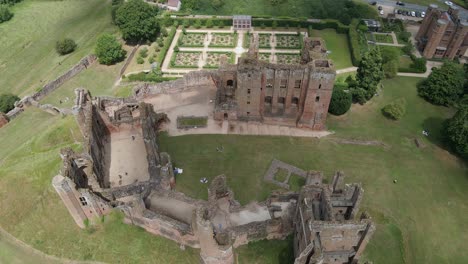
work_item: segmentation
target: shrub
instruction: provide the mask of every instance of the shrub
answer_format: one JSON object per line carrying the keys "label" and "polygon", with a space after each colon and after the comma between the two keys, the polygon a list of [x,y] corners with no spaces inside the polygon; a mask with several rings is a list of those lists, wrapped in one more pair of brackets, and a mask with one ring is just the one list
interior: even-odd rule
{"label": "shrub", "polygon": [[410,36],[411,38],[411,33],[406,31],[403,31],[398,33],[398,37],[405,42],[409,42]]}
{"label": "shrub", "polygon": [[109,65],[114,64],[125,59],[126,51],[122,49],[122,44],[118,42],[115,36],[107,33],[102,35],[98,38],[97,43],[95,50],[96,55],[98,59],[101,64]]}
{"label": "shrub", "polygon": [[431,74],[424,80],[418,84],[418,94],[425,99],[433,104],[446,106],[456,104],[462,97],[464,92],[465,74],[463,70],[459,65],[452,62],[445,62],[440,69],[436,68],[433,69]]}
{"label": "shrub", "polygon": [[142,48],[139,52],[140,57],[145,58],[148,56],[148,48],[144,47],[145,48]]}
{"label": "shrub", "polygon": [[194,26],[195,28],[200,29],[202,26],[201,19],[200,21],[199,19],[195,21]]}
{"label": "shrub", "polygon": [[349,31],[348,36],[350,45],[352,62],[354,66],[358,66],[361,60],[361,53],[359,41],[359,34],[357,30],[357,27],[359,22],[357,19],[353,19],[349,27]]}
{"label": "shrub", "polygon": [[335,85],[332,95],[328,112],[332,114],[337,116],[345,114],[350,108],[352,103],[352,96],[350,92],[346,91],[341,87],[336,87]]}
{"label": "shrub", "polygon": [[13,12],[12,14],[8,7],[9,6],[4,5],[0,5],[0,23],[1,23],[5,22],[9,20],[13,17]]}
{"label": "shrub", "polygon": [[356,88],[351,90],[353,102],[358,103],[362,105],[367,101],[366,98],[366,90],[365,90],[361,88]]}
{"label": "shrub", "polygon": [[385,77],[388,78],[393,78],[397,75],[398,69],[398,61],[393,60],[388,62],[387,62],[382,65],[382,68],[384,72]]}
{"label": "shrub", "polygon": [[130,42],[135,43],[143,41],[154,40],[154,39],[159,31],[159,25],[156,20],[156,16],[158,12],[158,8],[147,3],[142,0],[128,0],[117,9],[115,17],[115,22],[121,31],[123,39]]}
{"label": "shrub", "polygon": [[404,98],[401,98],[396,100],[382,108],[382,113],[387,117],[391,119],[396,120],[400,119],[405,114],[406,110],[406,102]]}
{"label": "shrub", "polygon": [[14,104],[15,102],[20,100],[21,99],[17,96],[12,94],[4,94],[0,95],[0,112],[6,113],[13,109],[14,108]]}
{"label": "shrub", "polygon": [[450,119],[448,119],[445,123],[443,134],[445,135],[446,139],[451,147],[459,154],[465,157],[468,157],[468,106],[466,105],[459,109],[455,115]]}
{"label": "shrub", "polygon": [[56,51],[61,55],[65,55],[71,53],[76,49],[77,45],[74,40],[66,38],[66,39],[61,40],[56,42]]}
{"label": "shrub", "polygon": [[172,27],[169,33],[167,38],[165,39],[162,48],[161,46],[161,50],[158,54],[156,61],[158,62],[159,66],[161,66],[164,60],[170,46],[173,40],[176,33],[176,27]]}
{"label": "shrub", "polygon": [[213,25],[213,20],[209,19],[205,22],[207,23],[205,24],[207,28],[211,28],[215,25]]}
{"label": "shrub", "polygon": [[415,49],[413,44],[411,42],[407,42],[409,43],[406,43],[404,47],[403,46],[402,50],[405,54],[410,55],[413,53],[414,49]]}
{"label": "shrub", "polygon": [[426,72],[427,69],[426,64],[426,59],[424,58],[415,58],[414,60],[413,58],[413,62],[410,66],[410,68],[414,69],[417,72],[422,73]]}
{"label": "shrub", "polygon": [[370,100],[374,95],[377,89],[377,86],[381,80],[384,76],[382,68],[382,60],[379,48],[374,48],[364,54],[358,68],[356,76],[357,86],[362,89],[366,92],[365,96],[366,100]]}
{"label": "shrub", "polygon": [[139,56],[138,56],[136,60],[138,64],[143,64],[144,62],[144,58],[143,58]]}

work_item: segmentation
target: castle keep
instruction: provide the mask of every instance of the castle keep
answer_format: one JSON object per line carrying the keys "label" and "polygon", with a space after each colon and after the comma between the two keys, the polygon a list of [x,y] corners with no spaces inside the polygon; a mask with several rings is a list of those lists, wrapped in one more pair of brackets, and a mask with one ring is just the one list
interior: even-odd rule
{"label": "castle keep", "polygon": [[463,57],[467,51],[468,47],[468,22],[459,18],[458,13],[459,11],[457,7],[449,7],[448,11],[440,10],[437,5],[431,4],[427,10],[427,13],[417,34],[416,39],[418,43],[418,47],[422,52],[423,56],[427,58],[447,58],[451,59]]}
{"label": "castle keep", "polygon": [[264,62],[257,59],[258,44],[254,38],[247,57],[241,59],[237,65],[224,65],[218,72],[217,86],[218,90],[215,105],[214,118],[218,120],[226,119],[231,120],[258,121],[265,123],[321,130],[325,129],[325,123],[336,74],[332,62],[326,58],[326,51],[323,41],[318,38],[305,38],[302,53],[302,62],[298,65],[283,65]]}

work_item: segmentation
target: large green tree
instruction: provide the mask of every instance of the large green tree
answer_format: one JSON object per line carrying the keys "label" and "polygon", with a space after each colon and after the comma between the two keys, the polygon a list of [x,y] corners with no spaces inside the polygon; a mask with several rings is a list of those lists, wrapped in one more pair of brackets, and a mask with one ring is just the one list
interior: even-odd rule
{"label": "large green tree", "polygon": [[452,148],[459,154],[465,157],[468,157],[468,106],[466,105],[461,107],[458,111],[452,118],[447,120],[444,130],[446,138]]}
{"label": "large green tree", "polygon": [[433,104],[446,106],[455,104],[461,99],[464,93],[465,75],[463,68],[459,65],[452,62],[445,62],[440,69],[434,68],[429,76],[418,85],[418,94],[425,99]]}
{"label": "large green tree", "polygon": [[15,102],[20,100],[21,99],[17,96],[12,94],[4,94],[0,95],[0,112],[6,113],[13,109],[14,108],[14,104]]}
{"label": "large green tree", "polygon": [[98,38],[97,43],[95,50],[96,55],[98,59],[101,64],[110,65],[123,60],[126,54],[126,51],[122,49],[122,44],[115,38],[117,37],[107,33],[102,35]]}
{"label": "large green tree", "polygon": [[130,0],[119,6],[115,15],[115,22],[121,31],[123,39],[129,42],[134,43],[145,41],[151,41],[155,39],[157,34],[159,31],[159,26],[156,19],[158,12],[157,7],[150,5],[142,0]]}
{"label": "large green tree", "polygon": [[1,23],[5,22],[9,20],[13,17],[13,12],[12,14],[8,7],[9,6],[4,5],[0,5],[0,23]]}
{"label": "large green tree", "polygon": [[357,84],[357,88],[361,90],[366,100],[370,100],[376,92],[377,86],[384,76],[382,68],[382,58],[380,52],[378,48],[373,48],[364,54],[360,62],[357,72],[356,78]]}

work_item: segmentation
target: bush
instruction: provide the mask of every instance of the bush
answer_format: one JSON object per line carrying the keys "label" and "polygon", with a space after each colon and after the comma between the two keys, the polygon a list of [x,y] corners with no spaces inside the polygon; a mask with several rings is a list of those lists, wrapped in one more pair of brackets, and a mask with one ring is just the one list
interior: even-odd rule
{"label": "bush", "polygon": [[61,55],[65,55],[71,53],[76,49],[77,45],[74,40],[66,38],[66,39],[61,40],[56,42],[56,51]]}
{"label": "bush", "polygon": [[391,119],[396,120],[400,119],[405,114],[406,110],[406,102],[404,98],[400,98],[387,105],[383,108],[382,109],[382,113],[387,117]]}
{"label": "bush", "polygon": [[444,134],[449,145],[459,154],[465,157],[468,157],[468,106],[466,105],[459,109],[455,115],[450,119],[448,119],[445,123],[443,134]]}
{"label": "bush", "polygon": [[359,22],[357,19],[353,19],[353,20],[350,25],[349,28],[348,36],[350,45],[352,62],[354,66],[358,66],[361,60],[361,53],[359,41],[359,34],[357,30],[357,25],[358,27]]}
{"label": "bush", "polygon": [[98,59],[101,64],[109,65],[114,64],[125,59],[126,51],[122,49],[122,44],[118,42],[115,36],[107,33],[102,35],[98,38],[97,43],[95,50],[96,55]]}
{"label": "bush", "polygon": [[426,59],[424,58],[415,58],[414,60],[413,58],[413,62],[410,66],[410,68],[414,69],[417,72],[422,73],[426,72],[427,69],[426,64]]}
{"label": "bush", "polygon": [[169,33],[168,32],[168,36],[165,40],[162,47],[161,46],[161,50],[158,54],[156,61],[158,62],[159,66],[161,66],[164,60],[170,46],[173,40],[176,33],[176,27],[172,27]]}
{"label": "bush", "polygon": [[0,95],[0,112],[6,113],[13,109],[14,108],[14,104],[15,102],[20,100],[21,99],[17,96],[12,94],[4,94]]}
{"label": "bush", "polygon": [[12,14],[8,7],[9,6],[4,5],[0,5],[0,23],[1,23],[5,22],[9,20],[13,17],[13,12]]}
{"label": "bush", "polygon": [[137,64],[143,64],[144,62],[144,58],[143,58],[139,56],[138,56],[136,60],[137,62]]}
{"label": "bush", "polygon": [[140,57],[145,58],[148,56],[148,48],[144,47],[145,48],[142,48],[139,52]]}
{"label": "bush", "polygon": [[410,42],[406,43],[404,47],[403,46],[402,51],[406,54],[410,56],[413,52],[415,48],[414,49],[414,45]]}
{"label": "bush", "polygon": [[398,69],[398,61],[393,60],[388,62],[387,62],[382,65],[382,68],[384,72],[385,77],[388,78],[393,78],[397,75]]}
{"label": "bush", "polygon": [[447,106],[456,104],[462,97],[464,93],[465,76],[465,72],[459,65],[452,62],[445,62],[440,69],[436,68],[433,69],[431,74],[424,80],[418,84],[418,94],[428,101],[434,104]]}
{"label": "bush", "polygon": [[156,20],[156,16],[158,12],[158,8],[147,3],[142,0],[129,0],[120,6],[117,10],[115,16],[115,23],[121,30],[123,39],[129,42],[134,43],[154,40],[160,28]]}
{"label": "bush", "polygon": [[398,33],[398,37],[405,42],[409,42],[410,36],[411,38],[411,33],[406,31],[403,31]]}
{"label": "bush", "polygon": [[337,116],[345,114],[350,108],[352,103],[352,97],[351,93],[346,91],[341,87],[339,87],[335,86],[332,95],[328,112],[332,114]]}

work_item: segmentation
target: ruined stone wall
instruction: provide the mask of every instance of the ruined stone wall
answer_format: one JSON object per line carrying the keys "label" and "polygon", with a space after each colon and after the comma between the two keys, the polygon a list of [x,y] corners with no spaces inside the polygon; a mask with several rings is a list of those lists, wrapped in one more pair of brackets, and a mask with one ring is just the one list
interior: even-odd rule
{"label": "ruined stone wall", "polygon": [[41,90],[31,96],[34,100],[38,101],[62,85],[62,84],[70,79],[76,75],[96,61],[96,59],[97,59],[95,55],[89,55],[81,59],[79,63],[74,66],[56,79],[50,82],[43,86]]}
{"label": "ruined stone wall", "polygon": [[160,176],[160,168],[161,162],[159,152],[159,148],[157,144],[157,118],[156,114],[153,109],[152,105],[144,103],[140,103],[140,118],[143,138],[144,140],[148,163],[148,169],[151,181],[158,183],[161,181]]}
{"label": "ruined stone wall", "polygon": [[0,128],[7,124],[9,121],[9,119],[7,115],[0,112]]}
{"label": "ruined stone wall", "polygon": [[142,99],[153,95],[169,93],[178,93],[192,89],[195,89],[200,86],[214,86],[214,84],[212,76],[213,72],[211,71],[194,71],[186,74],[180,79],[158,83],[147,83],[141,84],[137,86],[133,89],[133,96],[138,99]]}

